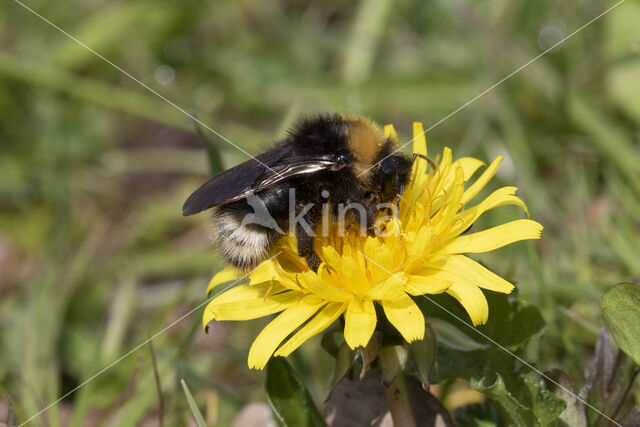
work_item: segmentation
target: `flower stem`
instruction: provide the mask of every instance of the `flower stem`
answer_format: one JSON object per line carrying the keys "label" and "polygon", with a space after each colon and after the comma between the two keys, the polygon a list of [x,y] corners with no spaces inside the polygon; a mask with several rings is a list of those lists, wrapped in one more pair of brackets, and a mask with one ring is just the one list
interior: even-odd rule
{"label": "flower stem", "polygon": [[416,427],[416,425],[411,408],[404,377],[401,373],[389,387],[385,387],[385,393],[393,421],[395,427]]}

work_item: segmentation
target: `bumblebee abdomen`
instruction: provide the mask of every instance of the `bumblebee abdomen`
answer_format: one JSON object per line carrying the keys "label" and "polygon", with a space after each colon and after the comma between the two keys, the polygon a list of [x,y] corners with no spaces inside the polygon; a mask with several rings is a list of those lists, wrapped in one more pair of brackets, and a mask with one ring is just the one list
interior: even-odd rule
{"label": "bumblebee abdomen", "polygon": [[223,206],[213,209],[214,217],[212,239],[226,262],[241,270],[247,271],[254,268],[267,257],[275,240],[274,231],[260,227],[243,225],[244,213],[235,209]]}

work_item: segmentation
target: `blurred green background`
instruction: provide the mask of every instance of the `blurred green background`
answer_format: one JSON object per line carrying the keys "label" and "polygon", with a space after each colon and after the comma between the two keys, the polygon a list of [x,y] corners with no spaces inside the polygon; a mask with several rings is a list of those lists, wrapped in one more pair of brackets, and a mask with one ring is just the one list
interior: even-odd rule
{"label": "blurred green background", "polygon": [[[4,420],[9,395],[22,422],[206,300],[206,282],[222,265],[208,242],[207,215],[182,218],[182,202],[209,174],[204,140],[216,145],[226,168],[248,157],[11,0],[0,7],[0,402],[0,420]],[[429,127],[614,4],[600,0],[542,1],[445,1],[410,2],[405,0],[239,2],[122,0],[57,1],[30,0],[29,6],[253,155],[281,135],[298,115],[319,110],[363,114],[383,123],[394,123],[402,139],[409,140],[413,120]],[[457,157],[475,156],[488,162],[500,153],[506,157],[493,187],[516,184],[533,217],[546,227],[541,241],[521,243],[479,258],[518,286],[519,297],[540,307],[548,323],[547,332],[528,347],[526,355],[544,369],[561,367],[579,382],[601,325],[598,297],[615,283],[640,276],[640,2],[629,0],[427,133],[431,156],[449,145]],[[214,326],[208,336],[201,331],[201,308],[153,340],[164,400],[158,400],[150,349],[145,345],[33,421],[32,425],[156,425],[160,406],[167,425],[183,425],[192,418],[179,381],[183,377],[210,424],[228,425],[248,401],[264,401],[263,374],[246,368],[247,349],[267,319]],[[332,363],[314,338],[291,357],[318,402],[325,399]],[[502,208],[483,217],[479,228],[523,216],[514,208]]]}

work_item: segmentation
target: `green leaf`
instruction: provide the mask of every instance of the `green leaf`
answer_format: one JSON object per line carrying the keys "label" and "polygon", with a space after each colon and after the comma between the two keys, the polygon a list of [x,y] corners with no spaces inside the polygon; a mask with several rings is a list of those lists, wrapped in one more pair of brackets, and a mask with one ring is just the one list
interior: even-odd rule
{"label": "green leaf", "polygon": [[382,347],[379,352],[380,367],[381,367],[383,382],[385,387],[389,387],[403,371],[406,365],[408,358],[408,349],[403,345],[393,345]]}
{"label": "green leaf", "polygon": [[326,329],[321,339],[321,347],[330,355],[335,358],[341,346],[344,342],[344,339],[342,331],[342,327],[338,323],[340,322],[334,322],[330,327]]}
{"label": "green leaf", "polygon": [[[428,322],[435,332],[439,343],[447,347],[455,350],[467,352],[477,350],[484,350],[488,348],[488,345],[477,342],[460,330],[457,326],[462,324],[459,322],[455,325],[447,321],[436,318],[431,318]],[[471,334],[479,335],[473,331],[469,331]]]}
{"label": "green leaf", "polygon": [[435,365],[437,354],[437,346],[435,334],[430,325],[426,325],[424,338],[421,340],[417,340],[409,344],[409,347],[413,362],[415,366],[422,385],[425,390],[428,390]]}
{"label": "green leaf", "polygon": [[495,427],[504,424],[495,407],[487,401],[482,404],[474,404],[455,409],[455,425],[458,427]]}
{"label": "green leaf", "polygon": [[471,388],[484,393],[498,408],[502,416],[507,420],[509,425],[526,426],[547,426],[552,425],[565,409],[567,405],[563,399],[555,395],[546,388],[538,373],[534,371],[527,371],[523,369],[519,371],[517,381],[510,385],[508,390],[501,374],[496,374],[496,381],[491,385],[484,385],[484,379],[479,380],[472,379]]}
{"label": "green leaf", "polygon": [[[439,344],[445,342],[443,346],[438,346],[437,359],[437,379],[469,378],[473,376],[484,376],[493,383],[495,372],[500,374],[510,390],[518,380],[514,376],[516,359],[499,346],[505,347],[511,352],[518,352],[530,339],[543,331],[545,323],[538,310],[534,307],[495,292],[484,292],[490,308],[490,316],[486,325],[474,327],[468,321],[460,322],[468,317],[462,308],[446,295],[435,295],[431,297],[442,308],[428,302],[421,303],[421,307],[429,323],[434,325]],[[465,345],[462,347],[443,333],[454,327],[458,327],[453,329]],[[451,328],[447,329],[446,323],[451,324]]]}
{"label": "green leaf", "polygon": [[572,383],[568,376],[558,368],[546,373],[548,377],[552,379],[554,383],[549,382],[547,383],[551,391],[558,397],[564,400],[567,405],[566,409],[560,414],[559,418],[568,426],[583,427],[587,427],[587,421],[584,404],[578,399]]}
{"label": "green leaf", "polygon": [[508,392],[502,377],[498,374],[495,382],[491,385],[484,385],[484,378],[480,380],[472,379],[471,384],[471,388],[485,394],[498,408],[501,414],[507,421],[509,425],[524,426],[533,426],[535,418],[533,412],[530,408],[523,405]]}
{"label": "green leaf", "polygon": [[544,319],[536,307],[517,300],[510,300],[507,295],[490,292],[485,292],[490,309],[490,313],[489,320],[486,325],[478,327],[479,330],[503,346],[510,347],[519,347],[527,343],[530,338],[543,331],[545,324]]}
{"label": "green leaf", "polygon": [[[462,350],[459,345],[463,346],[466,351],[472,351],[474,346],[482,346],[475,349],[487,348],[484,344],[496,345],[484,338],[479,331],[501,345],[508,347],[520,347],[527,343],[530,338],[541,332],[545,326],[545,321],[537,308],[500,293],[488,291],[483,291],[487,299],[490,310],[488,322],[484,325],[475,327],[467,320],[463,322],[459,319],[468,319],[466,312],[451,298],[447,295],[434,295],[430,297],[435,303],[430,302],[425,299],[418,301],[428,321],[434,328],[439,342],[451,348]],[[443,321],[458,329],[457,332],[446,325]],[[462,338],[463,342],[457,341]]]}
{"label": "green leaf", "polygon": [[281,426],[290,427],[326,426],[324,421],[307,390],[303,384],[296,376],[293,370],[285,359],[281,357],[274,357],[268,363],[266,369],[266,389],[270,404],[276,419]]}
{"label": "green leaf", "polygon": [[633,283],[620,283],[604,294],[600,301],[600,305],[604,322],[608,329],[611,333],[614,341],[620,348],[624,352],[633,359],[636,364],[640,364],[640,285]]}
{"label": "green leaf", "polygon": [[205,420],[196,403],[184,379],[181,379],[181,384],[187,400],[189,406],[196,422],[199,427],[207,427]]}
{"label": "green leaf", "polygon": [[563,412],[567,407],[567,403],[561,398],[556,396],[550,391],[546,387],[540,376],[537,372],[532,371],[521,376],[529,392],[532,404],[532,409],[537,422],[542,426],[547,426],[552,424]]}
{"label": "green leaf", "polygon": [[333,378],[330,386],[328,399],[339,382],[348,374],[352,367],[356,357],[356,352],[349,347],[346,343],[343,343],[338,350],[335,357],[335,366]]}
{"label": "green leaf", "polygon": [[360,375],[360,379],[364,378],[364,377],[370,366],[374,361],[377,357],[381,346],[383,337],[381,331],[375,331],[366,347],[359,349],[361,355],[362,361],[362,367]]}

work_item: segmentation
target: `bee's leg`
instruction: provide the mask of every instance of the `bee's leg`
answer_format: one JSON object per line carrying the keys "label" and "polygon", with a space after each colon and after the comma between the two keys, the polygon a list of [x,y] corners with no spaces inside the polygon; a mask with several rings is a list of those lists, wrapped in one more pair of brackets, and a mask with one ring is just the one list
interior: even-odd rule
{"label": "bee's leg", "polygon": [[429,164],[433,169],[437,169],[437,167],[435,163],[428,157],[424,155],[417,153],[413,153],[412,158],[412,164],[414,163],[417,158],[421,158],[427,161]]}
{"label": "bee's leg", "polygon": [[298,251],[298,255],[305,258],[310,269],[317,271],[321,261],[317,254],[315,252],[313,247],[314,235],[313,233],[309,234],[308,230],[313,231],[318,222],[321,217],[321,210],[316,203],[308,212],[304,219],[308,228],[300,222],[296,223],[296,236]]}
{"label": "bee's leg", "polygon": [[397,186],[396,193],[397,194],[396,201],[396,215],[399,219],[400,215],[400,204],[402,197],[402,196],[404,189],[404,185],[400,184],[401,185]]}
{"label": "bee's leg", "polygon": [[377,210],[379,201],[379,195],[375,192],[369,192],[365,194],[364,204],[366,219],[365,217],[365,222],[367,233],[370,237],[375,235],[375,223]]}
{"label": "bee's leg", "polygon": [[306,258],[306,260],[307,264],[312,271],[317,272],[318,269],[321,263],[321,260],[314,250],[311,255]]}

